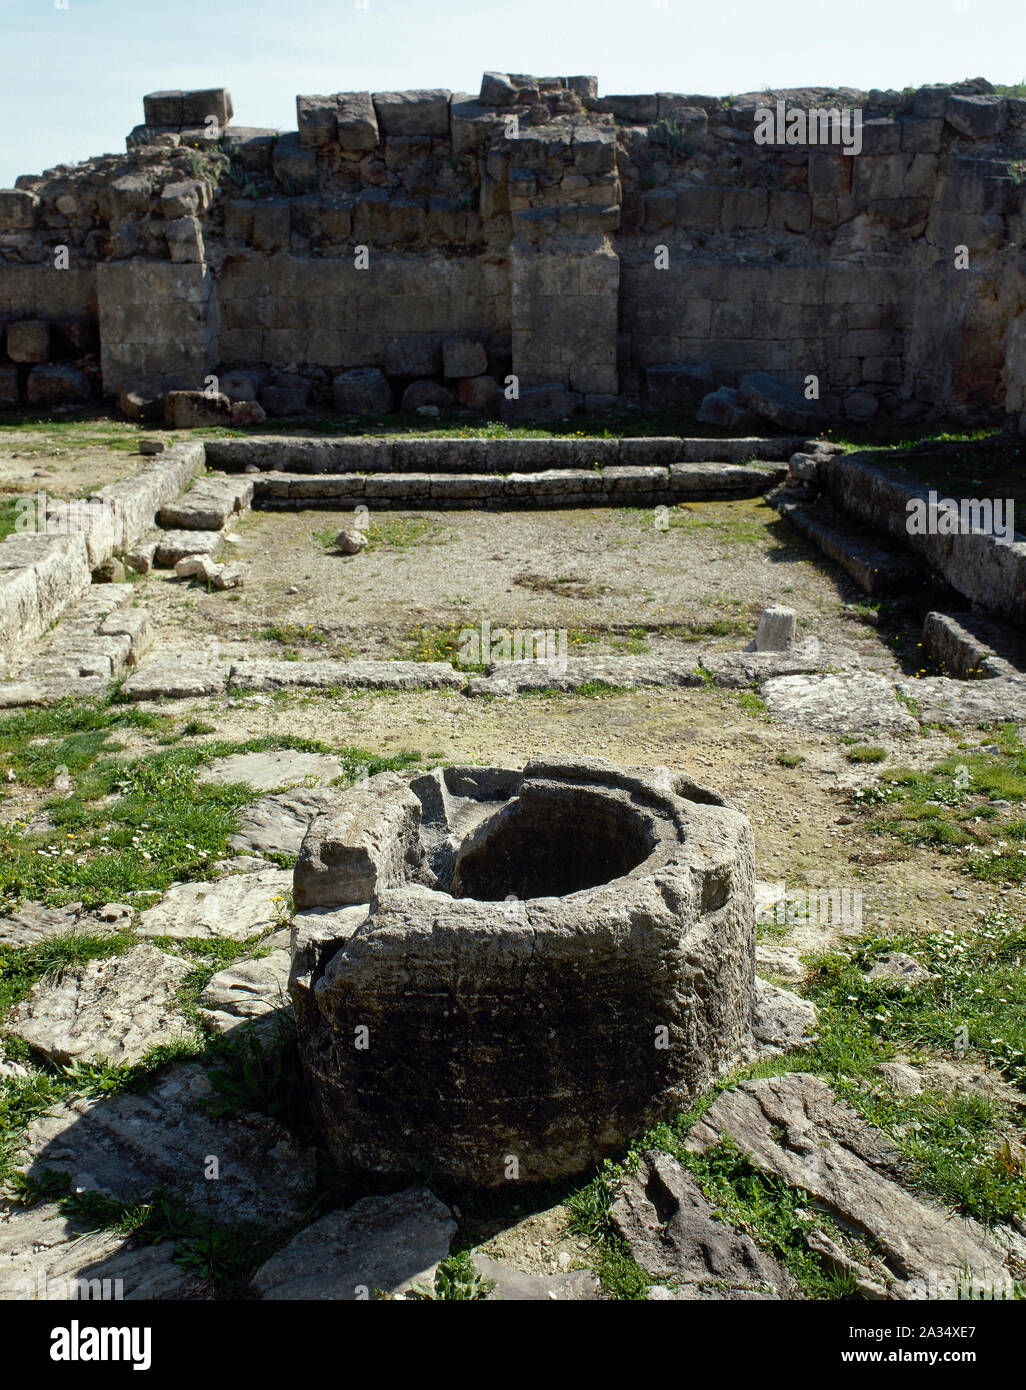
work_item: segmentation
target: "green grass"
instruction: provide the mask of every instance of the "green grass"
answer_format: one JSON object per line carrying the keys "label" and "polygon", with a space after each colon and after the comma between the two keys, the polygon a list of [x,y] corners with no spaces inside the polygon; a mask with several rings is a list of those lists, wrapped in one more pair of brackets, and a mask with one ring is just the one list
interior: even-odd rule
{"label": "green grass", "polygon": [[[926,1091],[917,1096],[897,1094],[882,1085],[872,1068],[898,1051],[981,1059],[1026,1092],[1026,975],[1021,968],[1026,951],[1026,927],[1006,914],[995,911],[957,936],[952,931],[923,937],[866,935],[845,948],[819,956],[806,990],[821,1010],[818,1041],[809,1054],[788,1061],[826,1075],[860,1112],[890,1135],[909,1163],[912,1181],[954,1208],[987,1223],[1004,1220],[1026,1208],[1026,1175],[1021,1162],[1009,1162],[1003,1141],[1001,1105],[968,1087],[950,1092]],[[863,973],[875,958],[892,949],[914,955],[935,977],[904,991],[887,981],[867,981]]]}
{"label": "green grass", "polygon": [[847,761],[856,764],[873,764],[880,763],[886,760],[887,756],[886,750],[877,746],[857,745],[847,749],[845,756]]}
{"label": "green grass", "polygon": [[365,549],[369,552],[378,549],[408,549],[421,544],[440,544],[450,539],[444,526],[434,520],[418,516],[387,515],[373,521],[367,531],[368,543]]}
{"label": "green grass", "polygon": [[120,726],[151,732],[170,727],[164,716],[145,715],[132,708],[101,700],[15,714],[0,720],[0,772],[12,767],[22,784],[50,786],[58,768],[67,768],[73,787],[72,795],[56,795],[44,804],[57,832],[34,833],[31,821],[0,826],[0,911],[24,899],[56,905],[78,899],[88,907],[125,899],[136,893],[160,893],[176,880],[209,878],[213,863],[226,855],[238,809],[261,794],[246,786],[200,783],[196,776],[203,763],[235,753],[281,749],[336,754],[342,762],[342,781],[354,779],[365,767],[369,773],[408,766],[418,758],[410,749],[384,758],[355,747],[335,747],[282,734],[236,743],[224,740],[160,748],[129,760],[118,756],[120,748],[109,736]]}
{"label": "green grass", "polygon": [[312,625],[299,626],[293,622],[264,628],[257,635],[264,640],[274,642],[290,647],[317,645],[322,645],[327,642],[328,636],[324,631]]}
{"label": "green grass", "polygon": [[780,752],[776,754],[775,760],[779,766],[790,768],[795,768],[802,764],[805,760],[803,755],[789,752]]}
{"label": "green grass", "polygon": [[[1026,882],[1026,802],[1026,751],[1013,724],[1005,724],[985,747],[959,750],[925,771],[898,768],[882,773],[877,786],[852,792],[852,804],[872,812],[863,823],[871,834],[893,838],[903,844],[928,847],[958,858],[964,872],[984,882],[1017,884]],[[996,801],[1008,804],[1000,807],[991,804]]]}

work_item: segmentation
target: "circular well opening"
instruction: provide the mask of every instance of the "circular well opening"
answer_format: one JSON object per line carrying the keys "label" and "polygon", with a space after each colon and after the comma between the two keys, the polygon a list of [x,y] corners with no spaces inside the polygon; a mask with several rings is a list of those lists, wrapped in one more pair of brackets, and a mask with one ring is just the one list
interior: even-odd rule
{"label": "circular well opening", "polygon": [[491,901],[563,896],[622,877],[648,857],[654,845],[644,820],[625,802],[588,788],[532,784],[482,827],[457,857],[451,890],[454,897]]}

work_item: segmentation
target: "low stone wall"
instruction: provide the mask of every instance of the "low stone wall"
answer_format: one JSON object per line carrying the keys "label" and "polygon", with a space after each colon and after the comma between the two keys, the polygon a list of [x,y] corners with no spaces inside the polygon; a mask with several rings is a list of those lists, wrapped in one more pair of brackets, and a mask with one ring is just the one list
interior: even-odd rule
{"label": "low stone wall", "polygon": [[178,496],[205,463],[202,443],[179,443],[131,477],[103,487],[85,502],[60,504],[48,511],[45,530],[14,532],[0,544],[0,671],[4,670],[21,647],[45,633],[59,618],[69,604],[81,597],[90,586],[92,572],[117,552],[124,552],[152,529],[161,506]]}
{"label": "low stone wall", "polygon": [[475,439],[386,436],[319,437],[250,436],[205,440],[206,466],[226,472],[250,467],[290,472],[337,474],[369,472],[500,473],[621,466],[667,467],[680,463],[720,462],[738,464],[750,461],[783,462],[799,451],[815,449],[820,441],[790,436],[711,439],[671,437],[614,437],[479,438]]}
{"label": "low stone wall", "polygon": [[635,465],[585,469],[564,468],[510,474],[428,473],[401,472],[380,474],[353,473],[308,475],[286,472],[268,472],[255,476],[254,500],[265,507],[307,507],[346,508],[364,504],[377,509],[480,507],[504,509],[587,506],[648,506],[680,502],[687,499],[726,499],[762,495],[783,478],[784,469],[743,468],[731,464],[675,464],[665,467]]}
{"label": "low stone wall", "polygon": [[1026,537],[1016,531],[1013,543],[1005,543],[990,534],[964,533],[950,535],[910,534],[907,527],[909,501],[928,503],[930,489],[892,466],[894,454],[868,452],[859,454],[835,454],[819,462],[818,480],[831,501],[861,522],[910,553],[942,577],[957,592],[992,615],[1021,628],[1026,628]]}

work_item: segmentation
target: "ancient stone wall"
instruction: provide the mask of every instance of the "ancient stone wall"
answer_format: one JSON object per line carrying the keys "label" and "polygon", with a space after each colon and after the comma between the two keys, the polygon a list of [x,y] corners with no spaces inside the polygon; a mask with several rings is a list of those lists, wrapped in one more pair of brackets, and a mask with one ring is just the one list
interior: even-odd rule
{"label": "ancient stone wall", "polygon": [[[910,92],[794,91],[722,99],[675,94],[598,97],[595,78],[542,78],[487,73],[477,99],[441,90],[298,97],[296,132],[234,127],[226,91],[151,93],[125,154],[54,169],[0,192],[0,318],[5,326],[0,405],[116,393],[143,377],[194,389],[221,372],[244,372],[272,415],[319,404],[344,410],[459,406],[535,417],[633,400],[693,411],[707,392],[760,370],[802,387],[813,377],[828,416],[856,421],[949,412],[1026,415],[1026,284],[1015,249],[1022,240],[1026,102],[996,95],[983,80]],[[861,126],[807,129],[794,144],[782,117],[815,109],[859,111]],[[779,112],[781,122],[767,137],[765,112]]]}

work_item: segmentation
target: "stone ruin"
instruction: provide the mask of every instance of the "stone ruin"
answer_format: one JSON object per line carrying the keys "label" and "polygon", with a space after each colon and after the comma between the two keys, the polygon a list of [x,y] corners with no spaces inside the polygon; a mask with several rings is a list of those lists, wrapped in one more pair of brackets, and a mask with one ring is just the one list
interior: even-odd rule
{"label": "stone ruin", "polygon": [[[166,410],[177,424],[241,422],[329,407],[343,413],[460,409],[546,419],[636,402],[694,412],[744,435],[754,412],[784,428],[805,429],[817,419],[1026,416],[1026,286],[1017,251],[1023,239],[1026,101],[997,94],[984,79],[911,91],[798,90],[725,98],[671,93],[599,96],[596,78],[486,73],[477,97],[440,90],[298,97],[294,132],[236,127],[226,90],[151,93],[125,152],[20,178],[0,195],[0,406],[46,406],[120,395],[127,412],[145,417]],[[777,106],[862,112],[859,154],[830,143],[757,142],[758,111]],[[820,399],[797,420],[795,398],[746,379],[770,374],[782,390],[817,377]],[[170,388],[210,392],[202,401],[164,400]]]}
{"label": "stone ruin", "polygon": [[410,780],[389,772],[372,777],[310,823],[293,877],[296,907],[291,981],[304,1068],[327,1148],[342,1168],[381,1180],[432,1173],[461,1183],[493,1187],[515,1175],[528,1182],[574,1175],[623,1146],[634,1132],[685,1107],[751,1049],[755,975],[753,847],[751,825],[717,794],[665,769],[618,768],[601,760],[535,760],[521,770],[464,766],[439,768]]}

